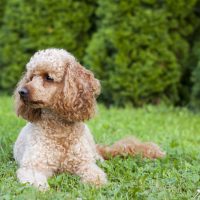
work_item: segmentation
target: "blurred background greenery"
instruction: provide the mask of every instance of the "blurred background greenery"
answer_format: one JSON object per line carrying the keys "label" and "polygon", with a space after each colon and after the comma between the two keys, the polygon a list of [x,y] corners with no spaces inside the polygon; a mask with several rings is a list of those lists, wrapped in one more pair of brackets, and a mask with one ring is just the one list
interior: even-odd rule
{"label": "blurred background greenery", "polygon": [[148,103],[157,104],[163,102],[180,106],[189,106],[196,110],[200,109],[200,0],[96,0],[0,0],[0,92],[5,93],[11,93],[14,89],[16,84],[20,78],[30,57],[35,51],[51,47],[63,48],[69,51],[76,56],[79,61],[86,67],[92,70],[97,78],[101,80],[102,88],[102,94],[100,98],[106,105],[113,105],[122,106],[129,104],[136,106],[141,106]]}

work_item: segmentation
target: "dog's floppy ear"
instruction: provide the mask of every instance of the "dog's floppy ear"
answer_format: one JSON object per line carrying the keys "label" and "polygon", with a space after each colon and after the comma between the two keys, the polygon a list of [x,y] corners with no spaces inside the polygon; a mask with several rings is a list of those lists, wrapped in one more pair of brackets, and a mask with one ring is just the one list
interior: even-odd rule
{"label": "dog's floppy ear", "polygon": [[63,98],[62,96],[59,108],[60,107],[59,113],[64,115],[65,118],[69,121],[73,122],[78,121],[82,121],[87,120],[94,116],[96,109],[96,98],[100,93],[100,84],[98,80],[94,77],[93,73],[86,69],[77,62],[67,67],[65,76],[64,80],[63,93]]}
{"label": "dog's floppy ear", "polygon": [[25,74],[21,80],[20,80],[14,93],[15,105],[16,114],[31,122],[38,121],[36,120],[40,119],[41,114],[41,110],[39,109],[35,109],[28,107],[30,106],[25,105],[23,101],[20,98],[20,96],[18,92],[21,88],[25,86],[25,85],[28,81],[27,74]]}

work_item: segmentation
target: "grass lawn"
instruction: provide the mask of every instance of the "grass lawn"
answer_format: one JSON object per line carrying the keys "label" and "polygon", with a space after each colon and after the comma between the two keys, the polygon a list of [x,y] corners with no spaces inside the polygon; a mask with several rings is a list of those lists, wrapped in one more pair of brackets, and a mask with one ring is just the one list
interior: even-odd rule
{"label": "grass lawn", "polygon": [[139,156],[134,158],[129,157],[124,159],[118,157],[108,161],[99,164],[107,173],[109,181],[107,185],[101,188],[97,188],[80,183],[79,178],[75,176],[67,174],[63,174],[50,178],[49,183],[51,188],[47,193],[40,192],[29,186],[18,183],[15,172],[16,172],[17,166],[13,158],[12,151],[13,144],[20,130],[25,123],[25,121],[16,117],[13,109],[11,97],[0,96],[0,200],[7,199],[17,199],[21,200],[42,199],[52,200],[59,199],[78,199],[76,200],[87,199],[95,200],[104,199],[150,199],[167,199],[165,200],[174,199],[200,199],[197,193],[197,189],[200,189],[200,115],[194,114],[185,109],[180,109],[162,106],[157,107],[147,106],[143,108],[135,109],[130,108],[122,109],[112,108],[108,110],[101,105],[97,117],[88,123],[98,143],[102,143],[109,144],[127,135],[133,135],[145,141],[150,140],[159,144],[167,154],[166,158],[159,160],[155,160],[141,159]]}

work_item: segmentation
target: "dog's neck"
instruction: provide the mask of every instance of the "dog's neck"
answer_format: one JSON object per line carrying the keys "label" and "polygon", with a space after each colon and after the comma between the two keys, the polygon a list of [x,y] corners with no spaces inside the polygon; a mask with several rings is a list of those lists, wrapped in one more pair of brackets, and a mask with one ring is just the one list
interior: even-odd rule
{"label": "dog's neck", "polygon": [[49,121],[50,123],[57,124],[59,126],[72,126],[77,122],[71,122],[66,119],[60,115],[59,115],[56,113],[48,109],[42,109],[41,112],[41,119],[45,121]]}
{"label": "dog's neck", "polygon": [[78,134],[77,132],[80,132],[80,130],[83,130],[84,126],[85,125],[81,122],[72,122],[68,121],[63,117],[50,110],[46,109],[42,109],[41,112],[41,120],[39,121],[38,122],[40,126],[46,130],[48,135],[53,135],[59,137],[63,137],[68,136],[75,133]]}

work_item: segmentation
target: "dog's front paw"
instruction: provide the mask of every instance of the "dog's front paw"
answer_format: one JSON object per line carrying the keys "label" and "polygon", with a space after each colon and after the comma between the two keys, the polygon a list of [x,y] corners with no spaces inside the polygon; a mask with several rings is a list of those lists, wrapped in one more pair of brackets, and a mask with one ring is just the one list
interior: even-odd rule
{"label": "dog's front paw", "polygon": [[82,182],[87,183],[91,185],[94,185],[98,187],[106,184],[107,182],[107,178],[105,173],[95,164],[90,164],[85,166],[80,169],[81,171],[80,175],[81,177]]}
{"label": "dog's front paw", "polygon": [[82,180],[84,183],[88,183],[88,184],[97,186],[98,187],[106,184],[107,183],[107,179],[105,173],[100,173],[98,174],[91,174],[82,178]]}
{"label": "dog's front paw", "polygon": [[49,189],[49,187],[46,176],[42,174],[42,173],[32,169],[27,169],[21,168],[17,170],[17,176],[18,178],[21,183],[29,183],[29,184],[34,186],[38,188],[41,191],[45,191]]}

